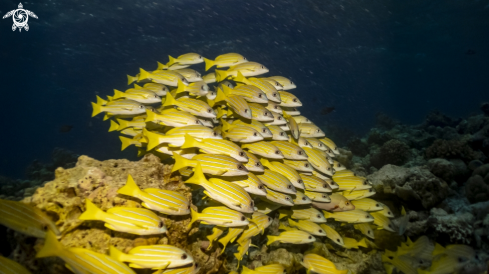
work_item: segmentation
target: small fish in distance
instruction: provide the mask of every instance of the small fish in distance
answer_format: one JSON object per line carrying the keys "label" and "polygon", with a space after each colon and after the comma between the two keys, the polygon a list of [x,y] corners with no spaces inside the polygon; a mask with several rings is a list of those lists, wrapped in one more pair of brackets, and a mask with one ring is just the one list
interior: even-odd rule
{"label": "small fish in distance", "polygon": [[335,111],[335,107],[326,107],[322,109],[321,112],[322,115],[326,115],[334,111]]}

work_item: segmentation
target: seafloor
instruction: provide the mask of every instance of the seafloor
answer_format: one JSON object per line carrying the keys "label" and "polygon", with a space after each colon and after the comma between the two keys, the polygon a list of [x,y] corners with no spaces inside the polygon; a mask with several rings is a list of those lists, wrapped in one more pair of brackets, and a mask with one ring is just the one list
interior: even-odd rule
{"label": "seafloor", "polygon": [[[487,267],[489,247],[489,112],[486,105],[481,108],[482,113],[461,119],[454,119],[438,112],[431,112],[420,125],[405,125],[383,114],[378,114],[376,125],[363,138],[352,138],[334,127],[323,127],[327,136],[335,140],[349,140],[340,151],[339,161],[360,176],[365,176],[372,182],[377,193],[373,198],[387,204],[398,217],[403,206],[407,212],[409,220],[403,237],[384,230],[376,230],[374,243],[379,248],[369,249],[345,249],[320,241],[310,245],[294,245],[274,244],[266,247],[266,234],[275,234],[278,229],[278,213],[274,214],[275,220],[264,235],[259,235],[253,242],[259,248],[252,248],[241,264],[251,268],[272,263],[280,263],[287,267],[287,273],[302,273],[306,271],[300,264],[304,252],[311,249],[334,262],[339,269],[349,269],[353,273],[385,273],[381,260],[381,252],[386,249],[394,250],[406,236],[414,239],[424,234],[443,246],[455,243],[470,245],[477,251],[480,264],[469,264],[459,273],[482,273]],[[101,222],[83,222],[77,219],[83,210],[85,198],[89,198],[105,209],[119,205],[138,205],[134,200],[117,196],[117,189],[124,185],[128,174],[132,175],[141,188],[162,187],[180,191],[191,197],[190,189],[184,184],[179,175],[170,174],[171,165],[162,162],[155,156],[147,154],[141,160],[132,162],[125,159],[100,161],[61,149],[54,149],[51,164],[35,162],[27,168],[27,180],[17,180],[0,177],[0,198],[29,202],[49,213],[63,233],[62,243],[67,246],[85,247],[105,254],[111,244],[125,251],[137,245],[159,244],[171,244],[189,251],[202,268],[200,273],[226,273],[236,269],[237,261],[232,254],[236,252],[236,247],[230,247],[221,255],[221,247],[217,244],[209,251],[205,251],[209,243],[205,236],[210,234],[210,226],[200,225],[187,232],[188,216],[172,217],[164,220],[169,232],[166,236],[139,236],[116,232],[105,228]],[[59,258],[35,260],[34,257],[42,242],[7,229],[0,226],[0,253],[28,266],[34,273],[70,273]],[[350,237],[357,235],[350,225],[336,227],[341,234]]]}

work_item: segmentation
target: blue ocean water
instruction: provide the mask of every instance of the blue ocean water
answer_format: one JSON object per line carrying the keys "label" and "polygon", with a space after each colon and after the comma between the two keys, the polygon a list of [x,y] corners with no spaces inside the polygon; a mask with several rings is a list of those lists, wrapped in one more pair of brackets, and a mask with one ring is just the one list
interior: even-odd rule
{"label": "blue ocean water", "polygon": [[[360,135],[372,127],[377,113],[382,112],[405,123],[419,123],[428,112],[437,109],[451,116],[465,116],[476,110],[481,101],[488,100],[489,71],[489,11],[486,1],[377,1],[321,1],[317,0],[259,1],[192,0],[166,1],[23,1],[24,8],[33,11],[39,18],[29,18],[30,31],[11,31],[12,18],[0,20],[0,58],[3,130],[0,154],[0,175],[22,177],[26,167],[34,158],[47,161],[54,147],[61,147],[99,159],[118,158],[136,159],[133,148],[122,152],[115,133],[107,133],[108,123],[102,122],[101,117],[91,118],[90,101],[95,101],[95,95],[111,95],[114,89],[127,89],[126,74],[135,75],[139,68],[154,69],[157,61],[166,62],[168,54],[175,56],[189,52],[198,52],[209,59],[226,52],[238,52],[252,60],[265,64],[273,73],[291,78],[298,86],[296,92],[303,103],[302,113],[319,125],[325,124],[343,128]],[[0,3],[0,15],[17,8],[18,2],[5,0]],[[337,111],[325,116],[320,114],[321,109],[333,105]],[[62,133],[59,128],[65,125],[74,126],[70,132]]]}

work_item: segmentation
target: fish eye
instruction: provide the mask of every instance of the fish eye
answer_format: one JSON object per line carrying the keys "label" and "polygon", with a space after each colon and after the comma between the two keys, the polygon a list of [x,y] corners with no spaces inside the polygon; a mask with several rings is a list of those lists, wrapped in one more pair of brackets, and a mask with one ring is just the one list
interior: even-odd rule
{"label": "fish eye", "polygon": [[255,166],[260,167],[261,167],[261,163],[257,162],[255,165]]}
{"label": "fish eye", "polygon": [[198,120],[196,120],[196,124],[200,124],[200,121]]}
{"label": "fish eye", "polygon": [[262,64],[261,68],[264,69],[264,66]]}
{"label": "fish eye", "polygon": [[286,133],[282,132],[281,131],[280,136],[284,136],[285,134]]}
{"label": "fish eye", "polygon": [[286,196],[288,197],[285,197],[286,200],[290,200],[290,197]]}
{"label": "fish eye", "polygon": [[319,219],[321,218],[321,215],[319,214],[318,213],[316,217]]}
{"label": "fish eye", "polygon": [[392,228],[392,225],[390,224],[387,226],[390,228]]}
{"label": "fish eye", "polygon": [[268,217],[268,221],[270,222],[272,220],[271,217]]}
{"label": "fish eye", "polygon": [[265,111],[263,115],[266,116],[268,116],[268,112]]}
{"label": "fish eye", "polygon": [[246,109],[245,108],[244,113],[248,113],[248,109]]}
{"label": "fish eye", "polygon": [[297,183],[302,185],[303,184],[303,180],[301,179],[300,178],[297,182]]}
{"label": "fish eye", "polygon": [[201,86],[201,90],[205,90],[205,86]]}
{"label": "fish eye", "polygon": [[288,184],[287,189],[292,189],[292,187],[293,186],[289,185]]}
{"label": "fish eye", "polygon": [[163,222],[159,222],[159,223],[158,227],[161,228],[164,226]]}
{"label": "fish eye", "polygon": [[459,257],[458,258],[458,262],[461,262],[459,263],[463,262],[463,258]]}
{"label": "fish eye", "polygon": [[312,236],[309,236],[308,239],[312,239]]}
{"label": "fish eye", "polygon": [[236,167],[240,170],[244,170],[244,166],[240,165],[239,165]]}
{"label": "fish eye", "polygon": [[298,155],[303,155],[303,152],[302,151],[298,151]]}
{"label": "fish eye", "polygon": [[293,99],[293,102],[297,102],[297,99]]}
{"label": "fish eye", "polygon": [[306,201],[306,197],[303,197],[302,200],[305,201]]}
{"label": "fish eye", "polygon": [[42,230],[47,231],[48,229],[48,225],[43,225],[42,228]]}
{"label": "fish eye", "polygon": [[212,109],[208,109],[207,111],[208,113],[212,113]]}
{"label": "fish eye", "polygon": [[198,263],[195,263],[195,267],[198,268],[199,264],[198,266]]}
{"label": "fish eye", "polygon": [[376,204],[376,207],[379,207],[379,204]]}
{"label": "fish eye", "polygon": [[328,185],[327,184],[323,184],[323,188],[328,188]]}
{"label": "fish eye", "polygon": [[264,186],[263,185],[259,185],[258,188],[260,189],[264,189]]}
{"label": "fish eye", "polygon": [[239,152],[239,156],[242,157],[246,156],[245,155],[245,153],[243,152]]}
{"label": "fish eye", "polygon": [[367,233],[370,234],[371,232],[372,231],[368,230]]}
{"label": "fish eye", "polygon": [[254,201],[251,201],[250,206],[254,206]]}
{"label": "fish eye", "polygon": [[158,98],[158,95],[154,95],[154,98]]}
{"label": "fish eye", "polygon": [[140,109],[144,109],[144,106],[140,105],[139,107]]}
{"label": "fish eye", "polygon": [[187,208],[188,209],[190,210],[191,206],[189,204]]}
{"label": "fish eye", "polygon": [[309,168],[309,164],[307,162],[305,165],[306,168]]}
{"label": "fish eye", "polygon": [[243,59],[243,60],[247,60],[244,56]]}
{"label": "fish eye", "polygon": [[328,166],[327,170],[331,170],[330,166],[329,168]]}
{"label": "fish eye", "polygon": [[337,150],[337,147],[335,147],[334,150]]}
{"label": "fish eye", "polygon": [[346,205],[349,205],[349,202],[345,202]]}
{"label": "fish eye", "polygon": [[188,84],[189,82],[185,79],[184,78],[183,83]]}
{"label": "fish eye", "polygon": [[320,131],[320,129],[317,129],[316,132],[319,133]]}
{"label": "fish eye", "polygon": [[183,260],[187,259],[188,256],[185,254],[184,253],[181,257],[182,261]]}
{"label": "fish eye", "polygon": [[255,137],[257,137],[257,133],[256,132],[252,135]]}
{"label": "fish eye", "polygon": [[264,133],[268,132],[267,131],[265,128],[261,131]]}
{"label": "fish eye", "polygon": [[366,180],[363,184],[363,185],[367,185],[367,184]]}
{"label": "fish eye", "polygon": [[280,154],[280,152],[278,149],[276,152],[275,150],[275,154],[278,154],[276,155]]}
{"label": "fish eye", "polygon": [[322,198],[327,198],[327,196],[326,195],[322,195]]}
{"label": "fish eye", "polygon": [[373,189],[370,189],[369,192],[373,192]]}
{"label": "fish eye", "polygon": [[243,215],[241,218],[241,221],[245,221],[246,219]]}
{"label": "fish eye", "polygon": [[337,242],[340,242],[340,239],[337,239]]}
{"label": "fish eye", "polygon": [[258,98],[262,98],[262,94],[260,94],[259,93]]}
{"label": "fish eye", "polygon": [[219,135],[215,132],[214,131],[213,136],[217,137],[215,136],[217,136]]}
{"label": "fish eye", "polygon": [[366,215],[367,220],[369,217],[370,219],[369,215]]}
{"label": "fish eye", "polygon": [[392,213],[390,212],[388,212],[388,215],[392,215]]}
{"label": "fish eye", "polygon": [[277,93],[273,93],[272,96],[275,97],[277,96]]}
{"label": "fish eye", "polygon": [[338,163],[337,166],[340,167],[341,167],[341,164]]}
{"label": "fish eye", "polygon": [[278,110],[278,106],[274,106],[274,109]]}

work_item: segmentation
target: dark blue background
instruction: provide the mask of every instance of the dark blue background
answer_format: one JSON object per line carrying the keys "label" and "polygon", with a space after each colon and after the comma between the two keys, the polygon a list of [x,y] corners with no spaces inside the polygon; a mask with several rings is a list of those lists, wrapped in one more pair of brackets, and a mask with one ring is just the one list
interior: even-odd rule
{"label": "dark blue background", "polygon": [[[135,158],[135,150],[120,152],[120,142],[115,133],[107,133],[110,124],[101,120],[101,115],[91,119],[90,101],[95,101],[95,95],[110,95],[113,88],[124,90],[126,86],[126,74],[136,74],[139,67],[154,69],[157,61],[167,62],[168,54],[175,56],[189,52],[197,52],[211,59],[222,53],[237,52],[268,67],[273,75],[284,75],[294,80],[298,86],[294,92],[304,104],[301,111],[319,125],[328,124],[344,127],[361,134],[373,126],[375,114],[381,111],[406,123],[419,123],[430,110],[437,109],[451,116],[464,116],[475,111],[481,101],[488,100],[489,72],[489,1],[364,0],[354,1],[290,0],[261,0],[241,1],[219,0],[139,1],[23,1],[24,8],[36,13],[40,19],[29,18],[30,31],[11,32],[12,18],[0,20],[0,57],[2,133],[0,147],[0,175],[22,177],[26,166],[34,159],[47,161],[54,147],[62,147],[100,159],[115,158]],[[0,5],[1,16],[17,7],[18,1],[3,0]],[[327,116],[318,115],[324,106],[335,106],[337,111]],[[70,133],[59,133],[61,125],[74,125]],[[466,55],[468,49],[475,50],[475,55]]]}

